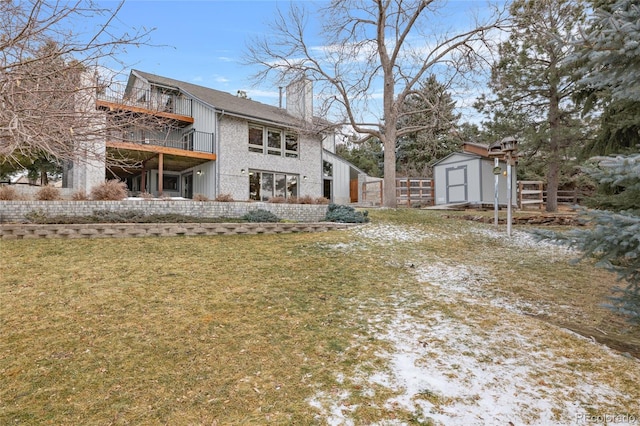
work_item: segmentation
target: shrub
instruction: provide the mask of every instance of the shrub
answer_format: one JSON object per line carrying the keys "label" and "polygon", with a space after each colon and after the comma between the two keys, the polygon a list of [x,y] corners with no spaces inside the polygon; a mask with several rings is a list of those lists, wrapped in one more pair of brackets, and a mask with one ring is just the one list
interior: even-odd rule
{"label": "shrub", "polygon": [[138,194],[139,197],[144,199],[145,200],[150,200],[154,198],[155,198],[152,193],[146,192],[142,192]]}
{"label": "shrub", "polygon": [[312,197],[308,195],[304,195],[306,196],[299,197],[297,200],[299,204],[315,204],[315,199]]}
{"label": "shrub", "polygon": [[317,199],[316,197],[314,204],[325,205],[330,203],[330,200],[324,197],[318,197]]}
{"label": "shrub", "polygon": [[47,185],[38,190],[35,195],[35,199],[41,201],[51,201],[58,200],[62,199],[61,194],[59,189],[49,185]]}
{"label": "shrub", "polygon": [[194,195],[192,199],[194,201],[209,201],[209,198],[203,194],[198,193]]}
{"label": "shrub", "polygon": [[39,224],[44,223],[50,223],[46,221],[48,218],[46,214],[43,210],[39,209],[37,210],[33,210],[28,213],[25,214],[25,219],[30,222],[33,223]]}
{"label": "shrub", "polygon": [[286,198],[281,196],[275,196],[277,197],[272,197],[268,199],[268,202],[271,203],[286,203]]}
{"label": "shrub", "polygon": [[79,190],[74,192],[72,195],[71,199],[74,201],[84,201],[88,200],[88,195],[87,195],[85,190],[81,189]]}
{"label": "shrub", "polygon": [[231,194],[219,194],[215,199],[215,201],[222,202],[233,202],[234,200]]}
{"label": "shrub", "polygon": [[128,193],[126,183],[115,179],[111,180],[108,180],[104,182],[93,187],[91,191],[91,197],[93,200],[106,201],[113,201],[122,200],[127,197]]}
{"label": "shrub", "polygon": [[10,201],[19,199],[19,197],[16,191],[13,187],[7,186],[0,186],[0,200]]}
{"label": "shrub", "polygon": [[287,198],[287,203],[292,204],[298,204],[298,197],[294,196]]}
{"label": "shrub", "polygon": [[365,223],[369,222],[368,211],[356,211],[353,207],[344,205],[329,204],[328,210],[326,215],[325,220],[333,222],[346,223]]}
{"label": "shrub", "polygon": [[251,222],[279,222],[280,218],[271,212],[261,209],[258,209],[247,212],[241,219]]}

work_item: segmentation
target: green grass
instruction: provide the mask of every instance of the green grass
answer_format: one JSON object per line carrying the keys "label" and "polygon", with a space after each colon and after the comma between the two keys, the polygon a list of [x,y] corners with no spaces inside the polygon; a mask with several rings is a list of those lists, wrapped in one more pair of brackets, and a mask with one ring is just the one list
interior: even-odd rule
{"label": "green grass", "polygon": [[[490,290],[510,300],[541,301],[551,306],[550,313],[565,317],[567,308],[582,313],[575,319],[583,325],[597,325],[613,335],[622,331],[621,319],[596,305],[607,292],[614,278],[588,265],[568,266],[566,262],[544,263],[532,251],[517,252],[468,232],[475,224],[441,217],[436,211],[371,211],[372,223],[409,226],[427,234],[446,236],[414,242],[400,242],[373,248],[350,231],[309,234],[85,240],[21,240],[0,242],[0,424],[227,424],[323,424],[307,401],[319,392],[335,393],[339,372],[349,377],[357,365],[369,365],[370,370],[383,369],[372,354],[386,346],[368,322],[368,318],[395,305],[399,295],[417,309],[436,310],[458,319],[482,315],[469,306],[466,314],[442,301],[424,298],[423,286],[414,279],[409,263],[440,261],[488,264],[501,284]],[[373,395],[361,392],[360,384],[346,381],[362,424],[388,418],[411,419],[414,414],[382,408],[390,393],[381,388]],[[348,245],[363,244],[361,249],[345,251],[332,248],[338,244]],[[356,334],[367,341],[366,347],[354,345]],[[487,317],[487,327],[495,326],[497,320]]]}

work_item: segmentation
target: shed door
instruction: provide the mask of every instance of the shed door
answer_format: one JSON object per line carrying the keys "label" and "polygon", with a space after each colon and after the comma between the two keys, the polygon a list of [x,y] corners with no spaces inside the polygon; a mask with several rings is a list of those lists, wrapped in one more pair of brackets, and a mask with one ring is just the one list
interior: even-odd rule
{"label": "shed door", "polygon": [[467,165],[455,167],[446,169],[446,202],[448,203],[466,202],[468,198],[467,187]]}

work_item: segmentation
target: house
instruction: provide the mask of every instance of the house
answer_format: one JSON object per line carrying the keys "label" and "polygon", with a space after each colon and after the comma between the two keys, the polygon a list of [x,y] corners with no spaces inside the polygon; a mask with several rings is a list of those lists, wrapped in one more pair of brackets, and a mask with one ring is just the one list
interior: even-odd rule
{"label": "house", "polygon": [[335,154],[336,135],[326,121],[313,116],[313,91],[311,81],[304,79],[296,80],[286,88],[286,107],[268,105],[251,100],[242,91],[236,95],[132,69],[125,87],[110,86],[98,92],[95,102],[98,109],[105,112],[105,140],[90,143],[103,143],[108,158],[123,160],[121,164],[100,164],[93,161],[75,164],[66,179],[74,188],[89,191],[91,186],[104,180],[116,178],[125,181],[132,194],[147,193],[160,196],[192,198],[197,193],[213,199],[222,194],[228,194],[235,200],[268,200],[274,197],[325,197],[336,203],[343,204],[358,200],[357,186],[352,183],[362,172]]}
{"label": "house", "polygon": [[[437,161],[433,166],[433,174],[435,182],[435,205],[466,203],[474,205],[493,205],[495,196],[495,177],[498,176],[498,184],[499,204],[507,206],[507,179],[504,173],[506,169],[506,161],[500,158],[497,170],[493,159],[488,156],[488,146],[474,143],[464,143],[461,152],[453,153]],[[517,198],[516,194],[517,190],[515,167],[512,169],[512,205],[516,203]]]}

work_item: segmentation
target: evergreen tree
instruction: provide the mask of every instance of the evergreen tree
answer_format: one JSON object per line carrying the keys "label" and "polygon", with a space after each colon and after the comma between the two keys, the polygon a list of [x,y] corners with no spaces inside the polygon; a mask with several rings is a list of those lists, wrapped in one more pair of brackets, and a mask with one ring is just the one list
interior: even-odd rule
{"label": "evergreen tree", "polygon": [[637,152],[640,145],[640,87],[638,83],[640,64],[640,24],[640,6],[635,2],[627,0],[619,0],[612,3],[600,0],[595,0],[594,4],[595,10],[586,33],[581,33],[575,45],[575,53],[568,58],[568,62],[577,65],[575,74],[580,87],[579,98],[584,104],[585,114],[598,109],[600,126],[593,141],[585,147],[584,156]]}
{"label": "evergreen tree", "polygon": [[563,63],[571,53],[570,40],[585,17],[583,2],[572,0],[515,0],[510,9],[514,26],[509,39],[500,45],[499,60],[493,65],[490,85],[495,97],[481,100],[479,106],[504,131],[496,140],[506,136],[517,135],[526,154],[545,165],[547,189],[547,211],[557,211],[557,192],[561,176],[561,166],[572,156],[571,149],[584,137],[580,132],[583,123],[576,119],[577,107],[571,99],[577,87],[569,77],[569,71]]}
{"label": "evergreen tree", "polygon": [[[617,273],[623,285],[614,288],[611,308],[628,316],[632,322],[640,323],[640,234],[640,153],[594,158],[595,164],[584,169],[599,183],[599,196],[591,201],[597,207],[606,209],[586,211],[582,215],[591,224],[589,228],[575,230],[565,235],[550,233],[541,233],[547,237],[566,242],[583,251],[585,256],[593,256],[599,260],[598,265]],[[640,69],[640,7],[632,1],[620,0],[612,4],[601,2],[595,5],[600,7],[594,14],[595,20],[589,31],[584,35],[583,42],[589,48],[580,50],[572,60],[580,62],[585,76],[580,82],[586,87],[594,91],[603,91],[615,103],[640,102],[640,86],[638,80]]]}
{"label": "evergreen tree", "polygon": [[443,84],[439,83],[434,74],[430,75],[428,79],[420,83],[418,89],[407,96],[401,109],[397,126],[408,133],[398,139],[396,151],[396,168],[399,174],[409,176],[430,176],[430,163],[457,150],[462,142],[454,130],[460,115],[455,113],[455,103]]}
{"label": "evergreen tree", "polygon": [[336,149],[336,154],[348,161],[355,166],[362,170],[370,176],[379,177],[383,177],[383,154],[382,143],[377,139],[373,138],[359,144],[339,144]]}
{"label": "evergreen tree", "polygon": [[614,288],[610,307],[614,310],[628,316],[631,322],[640,323],[640,237],[640,157],[640,153],[629,156],[601,157],[596,159],[596,165],[585,170],[602,185],[616,188],[616,194],[608,198],[609,205],[613,210],[593,210],[583,212],[582,217],[588,221],[589,227],[577,229],[565,234],[560,234],[540,231],[538,234],[548,238],[569,244],[583,252],[583,258],[591,256],[599,260],[597,265],[618,274],[620,281],[624,284]]}

